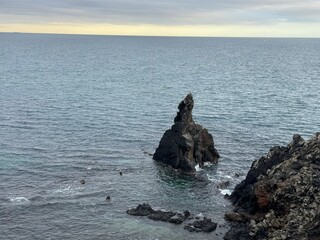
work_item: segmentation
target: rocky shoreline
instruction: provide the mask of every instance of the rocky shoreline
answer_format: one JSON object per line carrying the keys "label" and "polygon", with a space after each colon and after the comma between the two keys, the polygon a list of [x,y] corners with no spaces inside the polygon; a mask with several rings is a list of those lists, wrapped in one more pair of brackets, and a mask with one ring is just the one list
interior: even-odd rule
{"label": "rocky shoreline", "polygon": [[[310,140],[306,141],[299,135],[294,135],[291,143],[286,146],[276,146],[271,148],[268,154],[253,162],[251,167],[245,179],[237,185],[231,195],[225,196],[233,203],[234,209],[225,213],[225,219],[230,223],[230,230],[224,235],[224,240],[320,240],[320,133],[316,133]],[[218,163],[219,154],[214,146],[213,136],[207,130],[193,121],[192,112],[194,104],[191,92],[179,105],[179,111],[175,117],[173,126],[165,132],[153,157],[157,161],[161,162],[187,173],[194,172],[197,164],[202,167],[205,162]],[[145,216],[152,220],[180,224],[185,223],[184,229],[193,232],[213,232],[218,224],[207,218],[198,218],[188,211],[176,212],[154,209],[149,205],[145,203],[127,211],[128,214],[136,216]],[[222,189],[231,184],[227,181],[217,185]]]}
{"label": "rocky shoreline", "polygon": [[256,240],[261,239],[274,240],[297,239],[320,240],[320,133],[316,133],[310,140],[306,141],[299,135],[294,135],[291,143],[286,147],[282,147],[278,146],[271,148],[268,154],[253,163],[250,170],[247,175],[246,179],[237,186],[229,198],[235,206],[234,211],[226,213],[225,218],[231,222],[231,228],[224,238],[226,240]]}

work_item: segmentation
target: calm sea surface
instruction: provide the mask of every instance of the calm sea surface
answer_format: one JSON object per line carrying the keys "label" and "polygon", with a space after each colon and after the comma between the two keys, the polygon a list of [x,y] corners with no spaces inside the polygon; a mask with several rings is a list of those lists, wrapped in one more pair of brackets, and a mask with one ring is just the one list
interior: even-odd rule
{"label": "calm sea surface", "polygon": [[[320,129],[320,39],[177,38],[81,36],[16,34],[0,34],[0,239],[222,239],[223,227],[210,234],[187,233],[181,226],[126,215],[127,209],[145,201],[156,207],[174,210],[188,210],[205,215],[220,223],[224,223],[222,215],[230,206],[217,186],[220,181],[230,181],[229,191],[243,179],[252,162],[267,152],[271,146],[287,144],[296,132],[307,138]],[[175,172],[157,165],[150,156],[155,150],[165,130],[171,127],[179,103],[189,91],[193,93],[195,102],[194,119],[212,133],[221,158],[218,166],[208,166],[193,177],[182,176]],[[80,179],[85,179],[86,185],[80,185]],[[111,202],[105,201],[110,194]],[[239,179],[233,176],[239,172]]]}

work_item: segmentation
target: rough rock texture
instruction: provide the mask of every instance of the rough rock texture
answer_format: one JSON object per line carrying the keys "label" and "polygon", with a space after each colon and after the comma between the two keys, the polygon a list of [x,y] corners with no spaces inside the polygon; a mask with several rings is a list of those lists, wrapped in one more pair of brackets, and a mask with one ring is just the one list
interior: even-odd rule
{"label": "rough rock texture", "polygon": [[143,203],[144,204],[140,204],[135,208],[134,208],[127,210],[127,212],[129,215],[140,216],[147,216],[153,213],[154,211],[149,204]]}
{"label": "rough rock texture", "polygon": [[208,133],[207,129],[204,128],[193,121],[192,115],[192,111],[194,104],[193,98],[190,92],[178,106],[179,111],[174,120],[174,124],[170,129],[165,132],[153,157],[157,161],[170,165],[174,168],[189,171],[194,171],[197,164],[202,167],[204,162],[217,163],[219,156],[218,152],[214,147],[214,143],[212,135]]}
{"label": "rough rock texture", "polygon": [[228,240],[247,239],[270,239],[274,240],[287,239],[320,239],[320,133],[318,133],[308,141],[304,141],[300,135],[293,135],[293,141],[286,147],[275,147],[271,148],[267,156],[261,158],[253,163],[249,172],[245,180],[240,183],[235,189],[230,198],[236,208],[234,213],[228,212],[225,216],[227,220],[232,221],[232,229],[225,235],[224,239]]}
{"label": "rough rock texture", "polygon": [[192,223],[187,224],[184,228],[185,229],[191,232],[210,232],[214,231],[217,227],[217,223],[212,222],[211,219],[205,218],[204,216],[203,220],[197,220]]}
{"label": "rough rock texture", "polygon": [[182,212],[184,213],[178,212],[167,211],[161,210],[154,210],[149,204],[143,203],[144,204],[140,204],[135,208],[134,208],[127,210],[128,215],[141,216],[146,216],[150,219],[157,221],[161,221],[168,222],[176,224],[180,224],[190,216],[190,212],[188,211]]}
{"label": "rough rock texture", "polygon": [[210,232],[214,231],[217,227],[217,223],[211,221],[211,219],[204,217],[201,219],[197,217],[198,219],[193,222],[190,222],[194,218],[189,211],[180,212],[176,212],[161,210],[155,210],[148,204],[144,203],[139,205],[135,208],[127,210],[128,214],[136,216],[146,216],[150,219],[157,221],[162,221],[171,223],[176,224],[181,224],[186,221],[190,220],[183,228],[191,232]]}

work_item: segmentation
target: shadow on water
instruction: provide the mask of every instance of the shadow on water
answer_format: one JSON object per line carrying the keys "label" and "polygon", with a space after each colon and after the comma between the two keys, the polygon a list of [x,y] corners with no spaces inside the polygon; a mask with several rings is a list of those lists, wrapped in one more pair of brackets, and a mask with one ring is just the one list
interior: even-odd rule
{"label": "shadow on water", "polygon": [[200,169],[200,170],[193,173],[185,173],[180,170],[175,169],[162,163],[156,162],[155,163],[155,167],[156,165],[158,179],[163,183],[171,187],[173,187],[179,189],[183,189],[194,188],[195,186],[199,187],[199,185],[204,187],[211,183],[212,182],[208,179],[207,174],[209,171],[212,175],[213,174],[215,173],[217,169],[217,165],[209,165],[204,167],[204,169]]}

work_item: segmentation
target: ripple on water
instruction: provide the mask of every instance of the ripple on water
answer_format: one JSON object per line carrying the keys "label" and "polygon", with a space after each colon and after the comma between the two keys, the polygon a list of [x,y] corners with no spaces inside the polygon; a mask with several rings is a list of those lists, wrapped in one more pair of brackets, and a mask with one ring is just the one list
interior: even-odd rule
{"label": "ripple on water", "polygon": [[[305,138],[320,129],[318,117],[320,113],[318,98],[320,87],[318,79],[319,41],[302,39],[275,39],[264,41],[260,39],[189,38],[146,38],[50,35],[0,34],[0,83],[0,159],[1,209],[7,213],[5,218],[0,218],[0,233],[3,228],[10,229],[0,236],[5,239],[33,239],[35,235],[40,239],[152,239],[192,239],[196,237],[203,239],[214,239],[216,234],[191,235],[178,226],[126,216],[126,209],[146,201],[155,207],[181,211],[186,210],[211,216],[216,221],[223,222],[223,213],[229,206],[223,195],[229,193],[245,176],[253,160],[261,157],[274,144],[287,144],[293,133],[301,133]],[[172,124],[180,101],[190,90],[195,98],[194,120],[213,134],[216,148],[221,156],[217,165],[207,166],[202,170],[198,168],[194,176],[185,176],[176,171],[157,165],[149,154],[154,152],[163,134]],[[229,180],[230,184],[226,189],[220,190],[218,184]],[[86,184],[80,185],[80,179],[85,179]],[[106,202],[106,196],[110,196],[112,201]]]}

